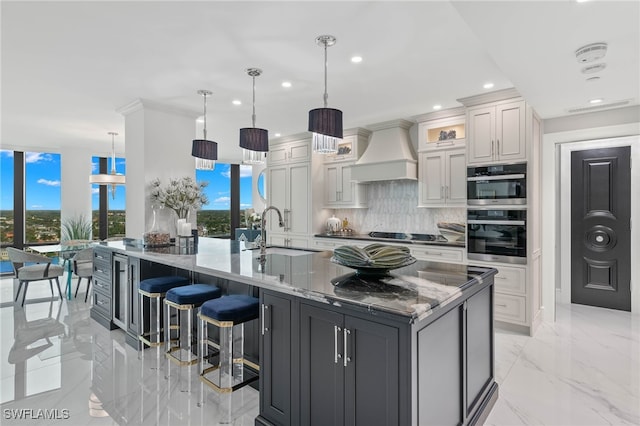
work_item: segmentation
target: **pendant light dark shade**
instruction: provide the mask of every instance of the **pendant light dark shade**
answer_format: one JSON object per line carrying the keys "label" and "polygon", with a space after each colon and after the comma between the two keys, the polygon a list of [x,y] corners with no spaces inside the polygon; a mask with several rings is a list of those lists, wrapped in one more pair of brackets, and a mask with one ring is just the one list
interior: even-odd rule
{"label": "pendant light dark shade", "polygon": [[209,160],[217,160],[218,156],[217,150],[217,143],[215,142],[204,139],[195,139],[192,143],[192,151],[191,155],[198,158]]}
{"label": "pendant light dark shade", "polygon": [[329,108],[318,108],[309,111],[308,130],[311,132],[336,138],[341,139],[343,138],[343,130],[342,111],[337,109]]}
{"label": "pendant light dark shade", "polygon": [[240,128],[239,147],[246,149],[253,151],[268,152],[269,148],[268,139],[268,130],[259,128],[252,127],[250,128]]}

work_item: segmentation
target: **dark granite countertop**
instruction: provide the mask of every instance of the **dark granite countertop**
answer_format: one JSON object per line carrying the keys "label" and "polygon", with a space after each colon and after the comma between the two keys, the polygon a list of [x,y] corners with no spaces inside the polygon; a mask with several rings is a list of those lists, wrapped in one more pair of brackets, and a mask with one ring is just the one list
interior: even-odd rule
{"label": "dark granite countertop", "polygon": [[432,241],[414,240],[406,238],[402,239],[376,238],[372,237],[367,234],[315,234],[314,237],[345,240],[356,240],[389,243],[394,243],[416,245],[430,245],[450,247],[459,247],[464,248],[466,245],[464,240],[458,241],[450,241],[438,234],[438,240]]}
{"label": "dark granite countertop", "polygon": [[228,279],[337,306],[347,304],[373,312],[377,311],[404,317],[411,322],[419,320],[433,313],[436,309],[457,299],[464,290],[483,281],[498,271],[494,269],[436,262],[418,261],[411,265],[391,271],[385,276],[358,275],[354,269],[333,263],[331,259],[332,253],[328,251],[318,252],[274,247],[268,249],[268,254],[261,259],[257,250],[247,249],[244,242],[229,240],[200,238],[197,254],[179,254],[175,248],[146,249],[140,246],[125,244],[121,242],[105,242],[100,245],[128,255],[204,274]]}

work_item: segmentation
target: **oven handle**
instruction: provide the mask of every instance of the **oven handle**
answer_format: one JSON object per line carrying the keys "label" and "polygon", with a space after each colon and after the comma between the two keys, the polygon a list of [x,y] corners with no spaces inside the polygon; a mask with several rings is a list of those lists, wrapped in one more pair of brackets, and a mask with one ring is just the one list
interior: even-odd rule
{"label": "oven handle", "polygon": [[499,180],[516,179],[520,179],[525,178],[525,174],[511,174],[509,175],[501,175],[483,176],[479,176],[469,177],[468,176],[467,181],[488,181]]}
{"label": "oven handle", "polygon": [[525,221],[520,221],[498,220],[494,220],[496,221],[488,220],[468,220],[467,223],[470,224],[479,224],[484,225],[482,224],[497,225],[512,225],[516,226],[520,225],[523,226],[525,225]]}

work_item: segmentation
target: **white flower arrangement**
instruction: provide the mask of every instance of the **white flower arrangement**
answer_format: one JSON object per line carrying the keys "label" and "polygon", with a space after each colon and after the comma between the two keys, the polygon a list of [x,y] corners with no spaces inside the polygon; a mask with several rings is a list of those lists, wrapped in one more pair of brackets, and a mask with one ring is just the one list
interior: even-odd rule
{"label": "white flower arrangement", "polygon": [[204,188],[208,186],[208,181],[196,182],[192,177],[184,177],[179,179],[170,179],[168,184],[163,187],[159,178],[154,179],[151,183],[151,187],[150,196],[152,201],[175,211],[179,218],[186,218],[190,210],[196,210],[209,203],[208,196],[203,192]]}
{"label": "white flower arrangement", "polygon": [[261,221],[261,215],[258,213],[254,212],[249,216],[250,220],[254,223],[257,223]]}

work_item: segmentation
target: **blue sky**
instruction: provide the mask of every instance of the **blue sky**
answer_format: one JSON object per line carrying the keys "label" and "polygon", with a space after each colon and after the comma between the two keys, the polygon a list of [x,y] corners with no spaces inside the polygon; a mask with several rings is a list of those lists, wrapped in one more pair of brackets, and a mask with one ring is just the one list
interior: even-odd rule
{"label": "blue sky", "polygon": [[[61,189],[60,154],[48,153],[27,153],[25,154],[26,196],[26,210],[59,210]],[[210,200],[209,204],[203,207],[203,210],[228,210],[230,206],[230,164],[218,163],[213,171],[196,170],[196,180],[201,181],[208,181],[209,185],[205,190]],[[13,210],[13,151],[0,150],[0,210]],[[250,166],[240,166],[240,209],[251,207],[252,203],[252,178]],[[126,186],[117,186],[115,200],[109,192],[109,208],[113,210],[121,210],[125,209]],[[92,185],[92,209],[98,209],[98,185]],[[116,158],[116,172],[126,174],[125,161],[121,158]],[[92,164],[93,173],[97,173],[98,167],[98,159],[94,156]],[[109,157],[107,169],[111,169],[111,161]]]}

